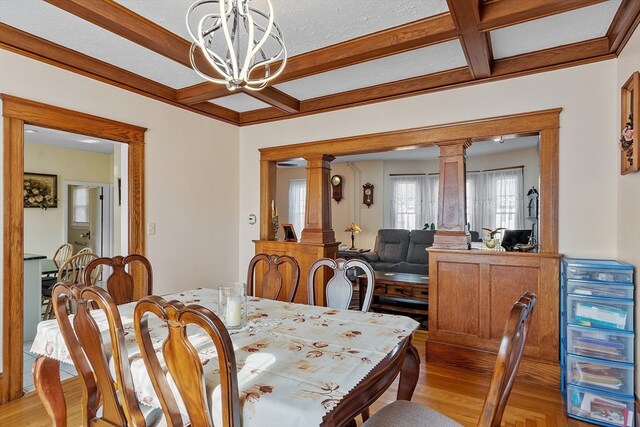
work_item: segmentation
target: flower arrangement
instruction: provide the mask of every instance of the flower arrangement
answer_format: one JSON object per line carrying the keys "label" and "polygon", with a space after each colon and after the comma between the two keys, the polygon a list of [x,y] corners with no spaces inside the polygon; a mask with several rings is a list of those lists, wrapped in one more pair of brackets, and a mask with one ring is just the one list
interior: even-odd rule
{"label": "flower arrangement", "polygon": [[38,207],[44,210],[50,207],[55,207],[57,201],[53,194],[52,185],[41,179],[33,178],[26,178],[25,176],[23,193],[24,207]]}
{"label": "flower arrangement", "polygon": [[626,158],[629,164],[633,164],[633,141],[634,137],[633,120],[633,113],[628,115],[628,120],[624,128],[623,128],[620,140],[621,149],[626,152]]}

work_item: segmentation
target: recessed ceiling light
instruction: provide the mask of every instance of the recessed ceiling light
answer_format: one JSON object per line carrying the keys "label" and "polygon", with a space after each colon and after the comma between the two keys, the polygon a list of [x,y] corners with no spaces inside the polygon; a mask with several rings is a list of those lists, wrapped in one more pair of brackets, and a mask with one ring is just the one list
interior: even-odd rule
{"label": "recessed ceiling light", "polygon": [[500,136],[496,136],[498,137],[494,137],[493,140],[495,142],[501,142],[503,138]]}
{"label": "recessed ceiling light", "polygon": [[79,142],[81,142],[91,144],[97,143],[100,141],[93,139],[86,138],[84,139],[80,139]]}
{"label": "recessed ceiling light", "polygon": [[34,134],[38,132],[38,131],[31,129],[25,129],[24,132],[30,134]]}

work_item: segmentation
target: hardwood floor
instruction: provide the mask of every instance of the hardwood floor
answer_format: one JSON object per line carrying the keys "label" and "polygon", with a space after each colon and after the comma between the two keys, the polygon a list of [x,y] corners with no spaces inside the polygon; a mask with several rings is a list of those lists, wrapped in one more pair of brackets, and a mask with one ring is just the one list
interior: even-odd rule
{"label": "hardwood floor", "polygon": [[[474,426],[479,417],[489,381],[488,376],[455,368],[432,364],[427,366],[422,362],[418,384],[412,400],[433,408],[453,418],[466,426]],[[549,426],[586,427],[591,425],[571,419],[566,416],[562,398],[558,390],[517,383],[512,392],[502,423],[507,426]],[[0,426],[49,426],[50,424],[40,400],[34,392],[22,398],[4,405],[0,406]],[[75,378],[64,383],[65,394],[69,408],[69,426],[80,426],[80,414],[77,407],[81,394],[80,386]],[[372,408],[372,413],[395,399],[395,385],[386,392]],[[423,362],[426,333],[418,331],[414,340]]]}

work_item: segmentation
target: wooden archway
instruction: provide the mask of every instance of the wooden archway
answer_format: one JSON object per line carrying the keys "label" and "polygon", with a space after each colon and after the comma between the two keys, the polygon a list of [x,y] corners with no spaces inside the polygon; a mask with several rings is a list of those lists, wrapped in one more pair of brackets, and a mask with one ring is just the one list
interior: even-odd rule
{"label": "wooden archway", "polygon": [[[3,106],[3,163],[4,171],[3,194],[3,249],[4,265],[2,282],[3,286],[3,369],[0,381],[0,404],[22,396],[23,304],[14,302],[23,301],[23,282],[24,268],[23,264],[24,242],[23,180],[24,164],[24,124],[32,125],[117,141],[128,145],[128,203],[129,253],[144,254],[144,138],[145,128],[140,127],[4,94],[0,94]],[[141,280],[141,275],[134,273],[134,280]]]}

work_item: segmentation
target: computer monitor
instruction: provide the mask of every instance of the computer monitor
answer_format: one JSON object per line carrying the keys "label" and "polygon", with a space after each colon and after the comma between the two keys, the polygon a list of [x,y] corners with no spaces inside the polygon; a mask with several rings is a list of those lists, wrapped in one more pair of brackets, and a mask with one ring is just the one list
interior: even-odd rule
{"label": "computer monitor", "polygon": [[531,229],[515,230],[508,229],[504,231],[502,239],[502,246],[507,250],[512,250],[513,246],[519,243],[525,244],[528,243],[531,233]]}

